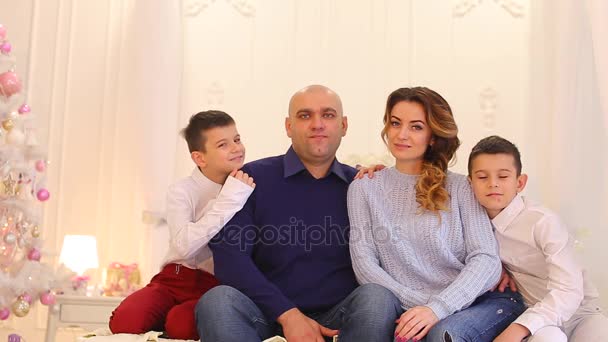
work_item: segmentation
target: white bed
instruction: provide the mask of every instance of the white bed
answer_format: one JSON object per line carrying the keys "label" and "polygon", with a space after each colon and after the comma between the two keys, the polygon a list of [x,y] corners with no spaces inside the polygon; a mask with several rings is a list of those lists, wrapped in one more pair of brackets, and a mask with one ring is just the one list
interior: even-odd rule
{"label": "white bed", "polygon": [[[132,334],[113,334],[106,328],[95,330],[91,335],[84,336],[77,339],[78,342],[147,342],[151,341],[156,342],[169,342],[173,341],[182,342],[196,342],[192,340],[177,340],[160,338],[161,332],[149,332],[145,334],[138,335]],[[269,339],[262,342],[287,342],[284,338],[277,336]]]}

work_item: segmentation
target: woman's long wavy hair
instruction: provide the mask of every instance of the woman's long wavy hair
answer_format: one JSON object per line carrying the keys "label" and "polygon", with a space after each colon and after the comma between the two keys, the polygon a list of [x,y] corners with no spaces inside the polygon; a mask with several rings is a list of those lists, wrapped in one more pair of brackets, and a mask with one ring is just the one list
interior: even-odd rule
{"label": "woman's long wavy hair", "polygon": [[440,210],[448,210],[449,194],[446,189],[447,169],[450,163],[455,160],[455,152],[461,144],[457,136],[458,130],[450,106],[444,98],[436,92],[426,87],[415,87],[411,88],[401,88],[394,91],[389,95],[383,120],[384,126],[380,136],[387,145],[387,133],[390,127],[391,111],[396,104],[403,101],[419,103],[424,109],[427,123],[431,129],[432,135],[431,140],[433,144],[428,147],[424,155],[422,170],[416,185],[416,200],[422,210],[427,210],[438,214]]}

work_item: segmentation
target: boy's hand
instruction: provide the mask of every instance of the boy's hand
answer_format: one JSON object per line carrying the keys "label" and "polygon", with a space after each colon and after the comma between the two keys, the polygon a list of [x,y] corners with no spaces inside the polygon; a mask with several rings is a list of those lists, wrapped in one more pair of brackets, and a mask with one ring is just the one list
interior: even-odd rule
{"label": "boy's hand", "polygon": [[252,186],[250,187],[255,188],[256,184],[254,183],[254,179],[246,173],[240,170],[234,169],[229,175],[244,183],[247,185]]}
{"label": "boy's hand", "polygon": [[325,327],[301,313],[296,307],[287,311],[278,317],[277,320],[282,327],[286,339],[290,342],[307,342],[311,341],[318,342],[323,342],[324,340],[323,336],[330,337],[334,336],[338,334],[338,330],[332,330]]}
{"label": "boy's hand", "polygon": [[360,165],[357,165],[356,168],[359,172],[355,175],[354,179],[362,179],[366,173],[368,176],[368,178],[373,178],[374,172],[376,172],[384,169],[386,166],[381,164],[377,164],[371,167],[364,167]]}
{"label": "boy's hand", "polygon": [[521,342],[525,338],[530,335],[530,331],[525,327],[517,323],[513,323],[508,326],[508,328],[503,331],[499,336],[494,339],[494,342]]}
{"label": "boy's hand", "polygon": [[514,292],[517,292],[517,288],[514,280],[506,270],[503,264],[502,270],[501,277],[499,281],[491,290],[491,291],[495,291],[498,287],[499,292],[504,292],[507,286]]}
{"label": "boy's hand", "polygon": [[396,320],[397,326],[395,330],[395,334],[396,340],[410,341],[411,340],[420,341],[425,337],[428,332],[439,320],[435,313],[429,307],[423,306],[416,306],[406,311]]}

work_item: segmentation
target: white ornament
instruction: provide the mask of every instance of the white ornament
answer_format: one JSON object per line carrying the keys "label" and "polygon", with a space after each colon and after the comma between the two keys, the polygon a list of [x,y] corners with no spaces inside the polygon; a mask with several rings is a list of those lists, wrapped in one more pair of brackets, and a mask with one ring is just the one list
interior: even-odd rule
{"label": "white ornament", "polygon": [[11,245],[15,244],[16,240],[17,240],[17,236],[15,234],[11,233],[7,233],[4,237],[4,241],[9,245]]}
{"label": "white ornament", "polygon": [[35,147],[33,146],[38,146],[38,141],[36,137],[36,135],[31,132],[27,135],[26,143],[25,141],[26,146]]}
{"label": "white ornament", "polygon": [[14,128],[6,135],[6,140],[9,145],[21,145],[24,143],[25,139],[26,138],[24,133],[20,130],[16,128]]}

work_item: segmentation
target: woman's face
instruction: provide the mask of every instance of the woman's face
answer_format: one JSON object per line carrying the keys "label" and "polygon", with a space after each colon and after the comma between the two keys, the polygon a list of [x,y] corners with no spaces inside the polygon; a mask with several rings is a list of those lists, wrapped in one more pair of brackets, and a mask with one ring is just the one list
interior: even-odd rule
{"label": "woman's face", "polygon": [[412,163],[422,165],[424,153],[431,142],[432,136],[431,128],[428,126],[424,109],[422,105],[416,102],[404,101],[400,101],[391,109],[389,120],[389,127],[387,131],[387,140],[389,149],[392,155],[396,158],[397,164]]}

